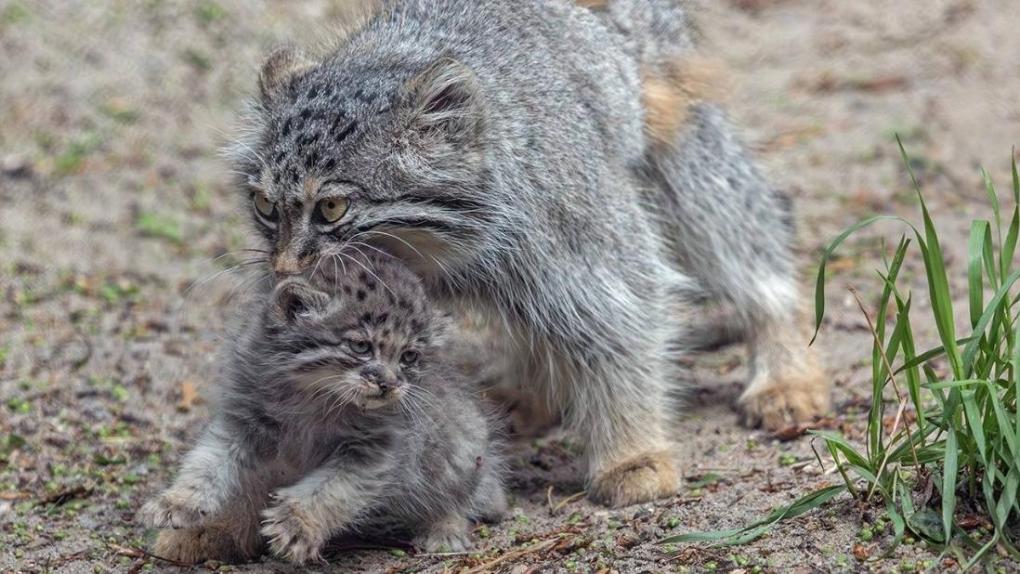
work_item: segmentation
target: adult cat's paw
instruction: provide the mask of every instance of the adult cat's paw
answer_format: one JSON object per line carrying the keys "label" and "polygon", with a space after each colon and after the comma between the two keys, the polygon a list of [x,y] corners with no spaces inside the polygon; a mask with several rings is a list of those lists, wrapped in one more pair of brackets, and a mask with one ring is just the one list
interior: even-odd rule
{"label": "adult cat's paw", "polygon": [[213,513],[214,509],[209,505],[203,503],[203,495],[187,489],[171,488],[145,504],[139,511],[137,517],[145,526],[155,528],[171,528],[178,529],[199,526]]}
{"label": "adult cat's paw", "polygon": [[672,458],[668,452],[654,452],[639,455],[626,460],[595,477],[589,494],[595,501],[611,507],[620,507],[650,501],[675,494],[679,479]]}
{"label": "adult cat's paw", "polygon": [[328,537],[328,533],[316,525],[316,521],[303,509],[301,504],[292,499],[282,498],[278,503],[263,511],[262,534],[268,541],[270,549],[274,555],[294,563],[300,564],[320,559],[320,552]]}
{"label": "adult cat's paw", "polygon": [[781,429],[792,424],[809,421],[814,417],[823,415],[829,409],[831,390],[829,382],[823,371],[812,363],[797,369],[789,369],[779,376],[764,376],[750,383],[738,401],[746,425],[753,427],[760,426],[767,430],[773,431]]}

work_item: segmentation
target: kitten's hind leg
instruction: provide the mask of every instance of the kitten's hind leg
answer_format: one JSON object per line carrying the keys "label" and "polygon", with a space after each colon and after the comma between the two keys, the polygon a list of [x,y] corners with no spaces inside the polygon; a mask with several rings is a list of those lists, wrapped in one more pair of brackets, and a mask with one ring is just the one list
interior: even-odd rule
{"label": "kitten's hind leg", "polygon": [[255,558],[260,550],[258,512],[246,501],[239,501],[233,505],[229,511],[215,518],[207,524],[199,527],[161,530],[153,546],[153,553],[160,557],[189,564],[199,563],[208,560],[214,560],[228,562],[241,562]]}

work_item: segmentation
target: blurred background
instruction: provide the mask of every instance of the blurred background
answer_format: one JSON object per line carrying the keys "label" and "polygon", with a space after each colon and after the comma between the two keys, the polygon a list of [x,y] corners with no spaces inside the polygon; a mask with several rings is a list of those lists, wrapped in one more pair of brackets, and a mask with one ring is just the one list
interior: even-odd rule
{"label": "blurred background", "polygon": [[[245,99],[253,92],[258,64],[270,48],[287,40],[314,50],[328,43],[334,25],[351,10],[352,0],[264,1],[220,0],[0,0],[0,549],[0,571],[79,567],[116,569],[147,565],[142,532],[129,521],[141,498],[159,486],[206,414],[204,391],[228,304],[243,287],[243,276],[228,270],[246,258],[240,250],[250,245],[246,216],[219,150],[237,132]],[[725,103],[773,180],[796,199],[806,279],[814,268],[820,247],[846,225],[873,213],[897,213],[916,218],[917,206],[893,138],[900,134],[936,219],[964,253],[969,220],[987,211],[978,167],[985,166],[1006,192],[1011,149],[1020,142],[1020,10],[1014,0],[720,0],[693,3],[705,53],[728,67]],[[693,399],[705,405],[678,431],[698,435],[692,469],[708,460],[740,467],[775,458],[774,452],[719,455],[712,444],[747,439],[726,404],[739,389],[740,363],[723,359],[706,367],[706,386]],[[837,286],[837,306],[824,343],[843,404],[867,393],[854,385],[861,378],[862,324]],[[844,286],[871,274],[880,249],[868,242],[848,250],[832,267]],[[733,497],[707,495],[700,511],[689,517],[675,508],[689,525],[718,526],[705,516],[732,516]],[[761,490],[743,502],[751,516],[783,495]],[[811,551],[774,540],[770,553],[795,561]],[[520,503],[526,511],[545,503],[525,489]],[[791,476],[792,488],[811,479]]]}

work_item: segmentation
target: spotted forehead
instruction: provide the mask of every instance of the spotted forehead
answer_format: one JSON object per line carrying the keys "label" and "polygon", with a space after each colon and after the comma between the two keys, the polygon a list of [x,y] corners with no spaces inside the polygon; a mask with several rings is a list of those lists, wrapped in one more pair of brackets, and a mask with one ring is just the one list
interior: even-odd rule
{"label": "spotted forehead", "polygon": [[268,149],[269,176],[275,186],[296,186],[309,175],[325,175],[333,172],[341,165],[341,159],[349,149],[356,146],[363,137],[371,120],[391,110],[395,94],[390,90],[365,86],[347,88],[313,75],[292,87],[290,100],[270,120],[266,128],[263,146]]}

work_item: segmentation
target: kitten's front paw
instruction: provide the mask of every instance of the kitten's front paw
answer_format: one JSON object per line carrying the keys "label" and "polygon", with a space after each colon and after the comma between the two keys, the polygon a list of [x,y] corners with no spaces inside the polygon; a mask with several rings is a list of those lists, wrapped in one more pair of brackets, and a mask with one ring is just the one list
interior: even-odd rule
{"label": "kitten's front paw", "polygon": [[302,508],[300,504],[293,500],[284,498],[275,505],[263,511],[263,524],[260,532],[268,541],[273,554],[294,563],[301,564],[320,558],[320,551],[328,536]]}
{"label": "kitten's front paw", "polygon": [[828,410],[830,402],[830,386],[822,370],[815,367],[808,367],[797,373],[789,373],[783,376],[771,377],[752,382],[738,400],[738,404],[742,411],[745,424],[752,427],[760,426],[767,430],[773,431],[781,429],[792,424],[809,421],[814,417],[822,415]]}
{"label": "kitten's front paw", "polygon": [[596,501],[611,507],[620,507],[650,501],[675,494],[679,478],[669,452],[654,452],[635,456],[596,476],[591,487],[590,497]]}
{"label": "kitten's front paw", "polygon": [[202,496],[189,490],[171,488],[145,504],[138,512],[138,518],[145,526],[153,528],[172,528],[176,529],[193,527],[201,525],[212,513],[214,509],[202,504]]}

